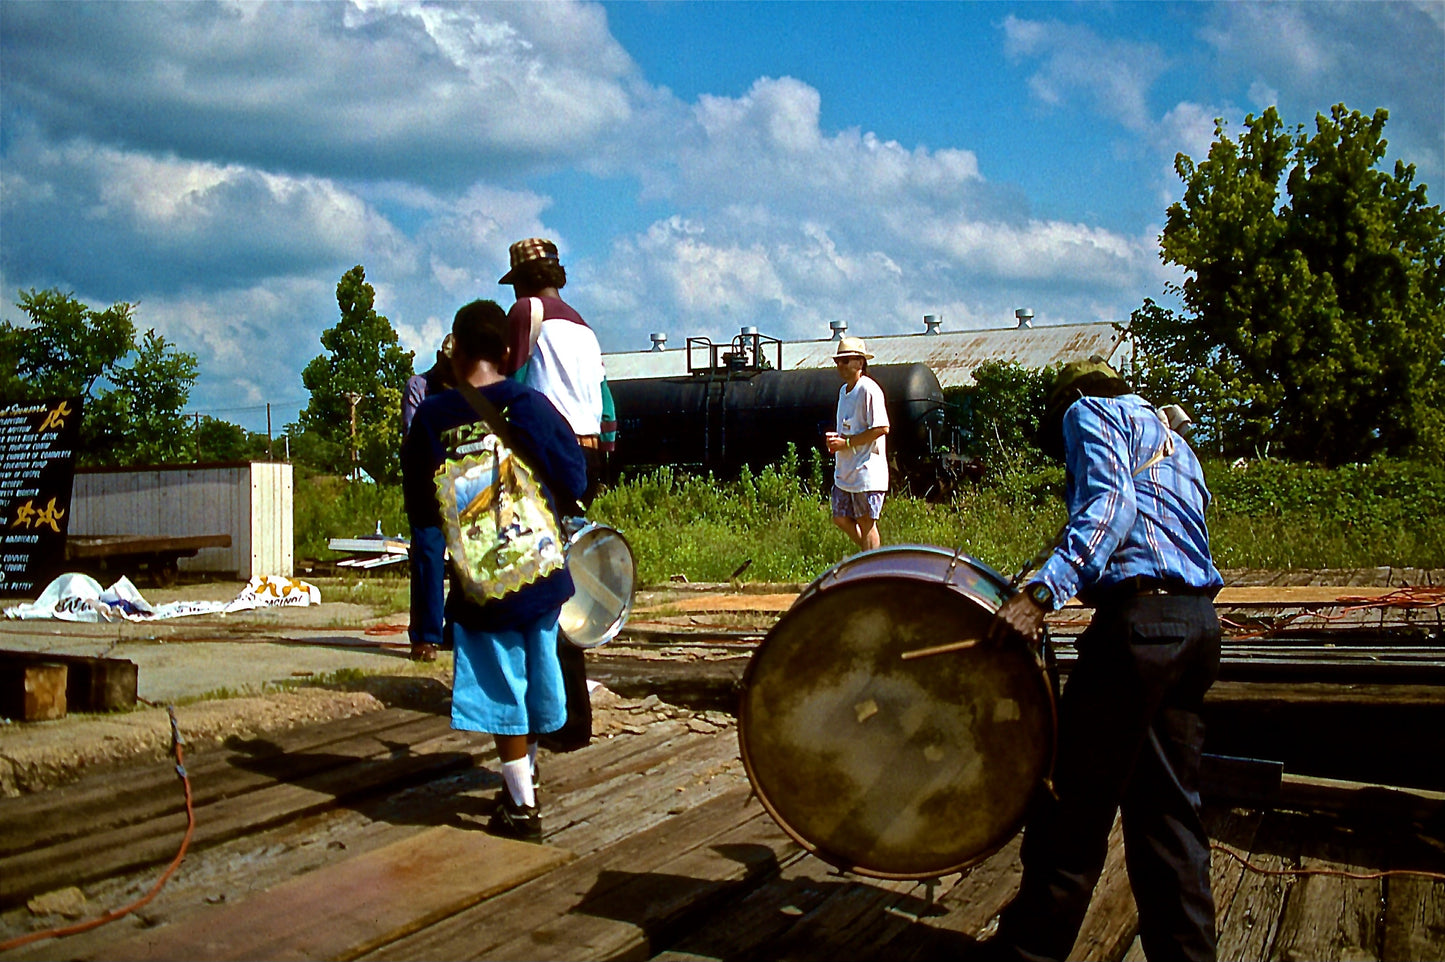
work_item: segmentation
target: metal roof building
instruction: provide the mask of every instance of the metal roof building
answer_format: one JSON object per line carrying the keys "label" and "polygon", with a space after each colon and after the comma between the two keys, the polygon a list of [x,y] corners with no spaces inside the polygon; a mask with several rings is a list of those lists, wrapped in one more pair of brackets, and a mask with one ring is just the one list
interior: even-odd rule
{"label": "metal roof building", "polygon": [[[1126,331],[1109,322],[1030,327],[1023,323],[1016,327],[952,332],[940,332],[930,316],[923,331],[916,334],[869,336],[866,331],[849,331],[839,322],[834,322],[835,338],[781,343],[781,369],[831,368],[837,338],[846,332],[864,337],[869,352],[875,355],[873,364],[923,363],[933,370],[943,388],[971,385],[973,369],[987,360],[1014,361],[1029,369],[1037,369],[1096,354],[1117,365],[1128,365],[1130,346]],[[688,375],[688,351],[681,346],[669,349],[605,354],[604,359],[609,381]],[[693,351],[692,365],[701,367],[709,362],[709,350]]]}

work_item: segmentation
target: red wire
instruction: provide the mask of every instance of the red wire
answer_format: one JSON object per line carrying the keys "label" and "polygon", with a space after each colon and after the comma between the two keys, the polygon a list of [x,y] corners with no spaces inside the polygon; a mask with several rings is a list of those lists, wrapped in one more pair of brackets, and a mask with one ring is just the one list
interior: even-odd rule
{"label": "red wire", "polygon": [[168,707],[173,729],[173,747],[176,760],[176,769],[183,785],[188,825],[178,852],[168,867],[145,896],[130,905],[110,911],[94,919],[68,926],[28,934],[0,943],[0,953],[45,939],[64,937],[85,932],[118,919],[148,904],[160,891],[181,864],[192,838],[196,824],[191,785],[185,768],[182,748],[173,707]]}

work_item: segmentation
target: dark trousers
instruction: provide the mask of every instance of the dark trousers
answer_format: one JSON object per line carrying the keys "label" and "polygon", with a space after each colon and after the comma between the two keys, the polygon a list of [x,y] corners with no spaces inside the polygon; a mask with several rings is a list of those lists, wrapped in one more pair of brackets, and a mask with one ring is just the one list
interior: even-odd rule
{"label": "dark trousers", "polygon": [[1212,602],[1208,597],[1148,594],[1101,606],[1078,642],[1078,657],[1061,698],[1053,794],[1040,790],[1026,823],[1022,852],[1024,871],[1019,894],[1002,915],[998,945],[1023,959],[1065,959],[1072,948],[1103,865],[1115,812],[1121,810],[1128,875],[1138,908],[1143,949],[1150,961],[1215,958],[1216,940],[1208,839],[1200,822],[1199,771],[1204,732],[1200,711],[1204,695],[1218,674],[1220,629]]}

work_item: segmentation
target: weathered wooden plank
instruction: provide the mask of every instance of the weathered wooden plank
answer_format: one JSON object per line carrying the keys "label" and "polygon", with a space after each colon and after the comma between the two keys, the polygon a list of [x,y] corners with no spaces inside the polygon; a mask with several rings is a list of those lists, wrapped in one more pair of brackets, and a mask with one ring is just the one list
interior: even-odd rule
{"label": "weathered wooden plank", "polygon": [[610,869],[599,874],[593,887],[567,910],[526,930],[513,929],[514,936],[476,956],[492,960],[582,960],[648,957],[671,942],[717,906],[748,891],[760,878],[775,875],[782,859],[796,850],[796,845],[768,818],[762,814],[717,837],[710,845],[688,847],[686,840],[679,840],[686,851],[648,871]]}
{"label": "weathered wooden plank", "polygon": [[262,893],[203,914],[189,922],[145,931],[105,949],[100,958],[123,960],[202,959],[211,960],[284,959],[351,959],[423,928],[568,862],[573,856],[562,849],[495,838],[484,833],[439,826],[381,848],[291,880]]}
{"label": "weathered wooden plank", "polygon": [[[394,710],[337,723],[334,727],[322,725],[270,739],[235,740],[227,750],[200,753],[187,761],[197,810],[215,801],[263,788],[279,779],[298,781],[351,761],[388,752],[394,747],[436,738],[450,730],[446,720],[426,713]],[[184,800],[171,763],[154,761],[143,767],[130,766],[119,772],[103,772],[80,783],[33,796],[0,800],[0,852],[7,856],[69,839],[184,811]]]}
{"label": "weathered wooden plank", "polygon": [[[1285,962],[1323,962],[1378,959],[1379,938],[1378,923],[1383,901],[1382,884],[1380,879],[1357,880],[1331,875],[1305,875],[1296,882],[1285,905],[1272,953]],[[1369,844],[1347,826],[1337,825],[1323,837],[1308,838],[1302,850],[1301,868],[1363,872],[1367,863],[1377,863],[1382,852],[1368,853]]]}
{"label": "weathered wooden plank", "polygon": [[1125,864],[1121,819],[1117,815],[1110,832],[1106,861],[1070,956],[1082,962],[1111,962],[1119,957],[1138,933],[1138,916]]}
{"label": "weathered wooden plank", "polygon": [[954,958],[967,953],[1017,891],[1022,869],[1019,856],[1022,835],[1018,835],[991,857],[968,871],[940,900],[941,914],[921,919],[918,928],[926,930],[901,940],[899,962],[928,962],[940,958]]}
{"label": "weathered wooden plank", "polygon": [[[381,746],[386,756],[354,760],[294,784],[283,783],[212,803],[198,821],[191,847],[200,848],[323,810],[386,788],[393,789],[474,765],[466,736],[452,734],[411,746],[407,753],[393,758],[389,747]],[[9,856],[0,861],[0,905],[12,904],[34,894],[164,863],[173,856],[185,827],[185,815],[177,813]]]}
{"label": "weathered wooden plank", "polygon": [[[1415,876],[1391,876],[1384,881],[1385,904],[1381,958],[1391,960],[1409,960],[1439,958],[1445,945],[1445,880]],[[1445,859],[1420,857],[1433,849],[1413,831],[1396,843],[1390,868],[1445,872]]]}
{"label": "weathered wooden plank", "polygon": [[[662,866],[698,848],[781,863],[800,849],[777,828],[745,788],[738,788],[682,812],[659,825],[632,834],[607,847],[585,855],[549,874],[369,954],[365,958],[408,960],[422,958],[472,959],[494,957],[500,946],[522,933],[530,933],[571,914],[584,911],[584,899],[591,905],[634,877],[658,873]],[[543,939],[533,945],[530,957],[552,957],[558,948]],[[643,911],[646,906],[625,906],[628,911]]]}
{"label": "weathered wooden plank", "polygon": [[23,722],[43,721],[63,718],[67,712],[67,688],[68,666],[56,663],[14,663],[0,666],[0,716]]}
{"label": "weathered wooden plank", "polygon": [[[1206,808],[1204,820],[1210,838],[1234,851],[1247,852],[1251,849],[1264,813],[1256,810]],[[1238,892],[1246,869],[1239,860],[1216,848],[1211,851],[1211,892],[1215,903],[1216,931],[1220,930]]]}
{"label": "weathered wooden plank", "polygon": [[699,958],[728,959],[732,962],[750,962],[755,959],[785,957],[780,945],[787,934],[824,903],[844,880],[837,870],[811,855],[802,855],[782,866],[779,874],[742,898],[722,907],[668,949],[653,956],[653,962]]}
{"label": "weathered wooden plank", "polygon": [[[1217,924],[1219,937],[1217,954],[1220,959],[1271,959],[1283,905],[1294,884],[1294,877],[1246,872],[1240,880],[1236,893]],[[1301,842],[1299,831],[1303,821],[1300,817],[1269,812],[1261,822],[1252,847],[1242,853],[1253,864],[1267,870],[1289,869],[1297,866]]]}

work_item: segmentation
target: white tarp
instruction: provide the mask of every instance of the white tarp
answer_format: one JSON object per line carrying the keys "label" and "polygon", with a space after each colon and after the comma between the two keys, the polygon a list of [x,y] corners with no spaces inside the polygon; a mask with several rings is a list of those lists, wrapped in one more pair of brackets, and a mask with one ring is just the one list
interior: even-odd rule
{"label": "white tarp", "polygon": [[4,610],[5,617],[11,619],[49,619],[79,622],[147,621],[202,614],[222,614],[265,607],[304,606],[321,603],[320,589],[304,581],[276,576],[259,576],[252,579],[232,601],[180,601],[153,606],[146,601],[129,579],[123,576],[108,588],[102,589],[98,581],[84,574],[68,573],[55,578],[34,602],[18,605]]}

